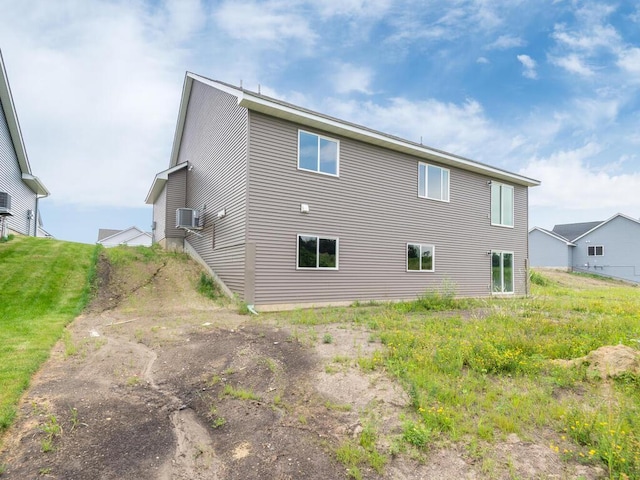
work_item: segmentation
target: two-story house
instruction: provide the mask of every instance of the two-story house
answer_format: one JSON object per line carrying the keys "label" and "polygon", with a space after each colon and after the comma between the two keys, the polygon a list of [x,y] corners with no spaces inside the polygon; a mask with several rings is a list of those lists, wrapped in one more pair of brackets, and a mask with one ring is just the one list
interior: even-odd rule
{"label": "two-story house", "polygon": [[34,236],[43,236],[48,235],[43,229],[39,212],[39,199],[48,196],[49,192],[42,182],[32,174],[22,136],[10,88],[3,58],[0,51],[0,223],[0,237],[12,233]]}
{"label": "two-story house", "polygon": [[228,291],[264,310],[286,306],[348,303],[353,301],[407,299],[449,284],[459,296],[526,293],[528,257],[528,187],[538,185],[539,181],[344,121],[188,72],[185,80],[169,168],[156,175],[145,202],[153,205],[153,239],[168,248],[184,249],[208,267]]}

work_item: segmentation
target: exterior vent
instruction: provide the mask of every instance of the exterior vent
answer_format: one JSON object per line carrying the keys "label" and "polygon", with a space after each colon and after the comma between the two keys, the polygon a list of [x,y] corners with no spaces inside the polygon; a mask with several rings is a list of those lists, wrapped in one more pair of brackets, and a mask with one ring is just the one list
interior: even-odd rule
{"label": "exterior vent", "polygon": [[11,195],[10,195],[6,192],[0,192],[0,215],[11,215]]}
{"label": "exterior vent", "polygon": [[194,209],[184,208],[178,208],[176,211],[176,228],[195,229],[201,229],[201,215],[199,211]]}

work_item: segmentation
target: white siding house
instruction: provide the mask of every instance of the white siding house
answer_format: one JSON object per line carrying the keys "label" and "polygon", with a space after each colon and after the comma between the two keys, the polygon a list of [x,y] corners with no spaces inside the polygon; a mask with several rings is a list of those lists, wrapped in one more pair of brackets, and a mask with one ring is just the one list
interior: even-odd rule
{"label": "white siding house", "polygon": [[42,226],[39,210],[39,199],[49,196],[49,192],[42,182],[32,174],[22,136],[8,80],[3,58],[0,51],[0,221],[2,221],[0,235],[4,236],[11,233],[33,236],[46,236]]}
{"label": "white siding house", "polygon": [[107,247],[112,247],[121,245],[134,246],[151,246],[152,242],[152,238],[151,234],[140,229],[137,227],[133,226],[123,230],[105,229],[99,229],[98,238],[97,243]]}

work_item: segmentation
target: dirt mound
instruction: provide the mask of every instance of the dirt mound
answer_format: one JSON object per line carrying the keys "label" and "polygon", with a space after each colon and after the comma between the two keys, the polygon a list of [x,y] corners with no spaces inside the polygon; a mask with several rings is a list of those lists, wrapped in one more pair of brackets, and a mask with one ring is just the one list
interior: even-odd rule
{"label": "dirt mound", "polygon": [[626,373],[636,374],[640,374],[640,352],[630,347],[623,345],[617,345],[615,346],[603,346],[591,352],[586,356],[580,359],[581,362],[588,363],[590,370],[598,373],[601,378],[605,378],[610,377],[614,378]]}

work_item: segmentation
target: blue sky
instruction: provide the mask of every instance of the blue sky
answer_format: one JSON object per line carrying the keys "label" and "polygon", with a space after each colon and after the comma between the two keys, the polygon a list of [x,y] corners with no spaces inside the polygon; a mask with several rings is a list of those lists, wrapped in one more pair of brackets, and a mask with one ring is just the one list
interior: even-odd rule
{"label": "blue sky", "polygon": [[45,226],[56,238],[93,243],[99,228],[149,227],[152,212],[143,202],[156,172],[167,169],[185,70],[263,92],[315,110],[541,180],[543,185],[530,190],[530,224],[550,228],[555,224],[605,219],[618,212],[640,217],[640,7],[633,1],[452,0],[448,1],[333,0],[197,1],[0,0],[2,15],[0,42],[32,169],[53,194],[41,203]]}

